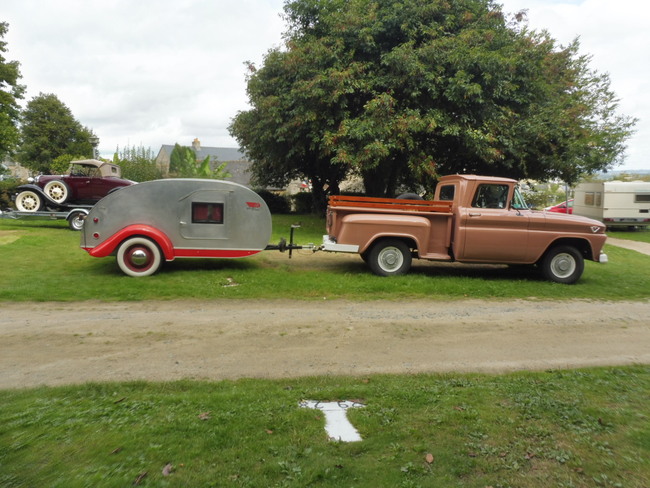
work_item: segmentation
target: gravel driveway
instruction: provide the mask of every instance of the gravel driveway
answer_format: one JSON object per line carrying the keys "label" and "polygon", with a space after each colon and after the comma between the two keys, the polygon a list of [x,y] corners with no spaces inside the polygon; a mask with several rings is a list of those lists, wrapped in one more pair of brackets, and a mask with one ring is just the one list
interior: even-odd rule
{"label": "gravel driveway", "polygon": [[458,371],[500,372],[514,370],[650,363],[650,302],[541,301],[533,300],[511,302],[471,300],[452,302],[422,301],[374,302],[262,300],[182,301],[127,303],[84,302],[80,303],[3,303],[0,321],[0,389],[101,381],[147,380],[164,381],[186,378],[217,380],[242,377],[277,378],[310,375],[368,375],[376,373],[404,373]]}

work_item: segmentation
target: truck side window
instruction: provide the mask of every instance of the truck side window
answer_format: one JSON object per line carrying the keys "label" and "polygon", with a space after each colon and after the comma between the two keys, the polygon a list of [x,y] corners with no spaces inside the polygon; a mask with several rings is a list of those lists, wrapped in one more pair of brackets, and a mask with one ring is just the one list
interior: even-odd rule
{"label": "truck side window", "polygon": [[442,201],[452,201],[454,200],[455,190],[455,185],[445,185],[440,188],[439,196],[439,200]]}
{"label": "truck side window", "polygon": [[223,203],[212,203],[192,202],[192,223],[223,224]]}
{"label": "truck side window", "polygon": [[488,184],[480,184],[472,202],[472,207],[481,208],[507,208],[507,198],[509,189],[508,185]]}

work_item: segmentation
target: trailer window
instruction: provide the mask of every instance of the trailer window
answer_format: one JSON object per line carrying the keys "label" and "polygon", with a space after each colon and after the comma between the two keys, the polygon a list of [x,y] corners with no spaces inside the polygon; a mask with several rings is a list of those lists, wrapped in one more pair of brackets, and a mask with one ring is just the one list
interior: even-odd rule
{"label": "trailer window", "polygon": [[635,197],[635,203],[646,203],[650,202],[650,193],[646,194],[636,194]]}
{"label": "trailer window", "polygon": [[587,192],[585,193],[584,204],[586,205],[593,206],[594,204],[594,192]]}
{"label": "trailer window", "polygon": [[452,201],[454,200],[455,192],[455,185],[445,185],[440,188],[439,196],[439,200],[442,201]]}
{"label": "trailer window", "polygon": [[212,203],[192,202],[192,223],[221,224],[223,224],[223,213],[224,203]]}

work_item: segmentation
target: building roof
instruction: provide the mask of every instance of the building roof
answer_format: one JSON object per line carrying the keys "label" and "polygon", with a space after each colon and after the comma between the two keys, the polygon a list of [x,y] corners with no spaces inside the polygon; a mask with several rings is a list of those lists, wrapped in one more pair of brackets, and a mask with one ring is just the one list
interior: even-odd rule
{"label": "building roof", "polygon": [[[233,148],[211,147],[200,147],[197,149],[191,146],[187,146],[193,149],[198,160],[202,160],[206,157],[216,158],[219,162],[242,161],[246,161],[244,154],[239,149]],[[165,151],[170,156],[175,146],[176,145],[162,145],[160,151]]]}

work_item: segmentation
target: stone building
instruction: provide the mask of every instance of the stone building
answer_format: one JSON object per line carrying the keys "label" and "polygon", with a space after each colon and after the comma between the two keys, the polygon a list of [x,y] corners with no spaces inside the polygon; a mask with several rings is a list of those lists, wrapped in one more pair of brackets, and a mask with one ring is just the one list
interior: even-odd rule
{"label": "stone building", "polygon": [[[250,168],[251,164],[239,150],[234,148],[210,147],[202,147],[198,138],[195,138],[190,148],[195,152],[197,162],[209,157],[213,168],[222,163],[226,163],[226,169],[232,176],[227,179],[251,188],[251,179]],[[165,176],[169,175],[170,158],[175,145],[162,145],[155,160],[157,165]]]}

